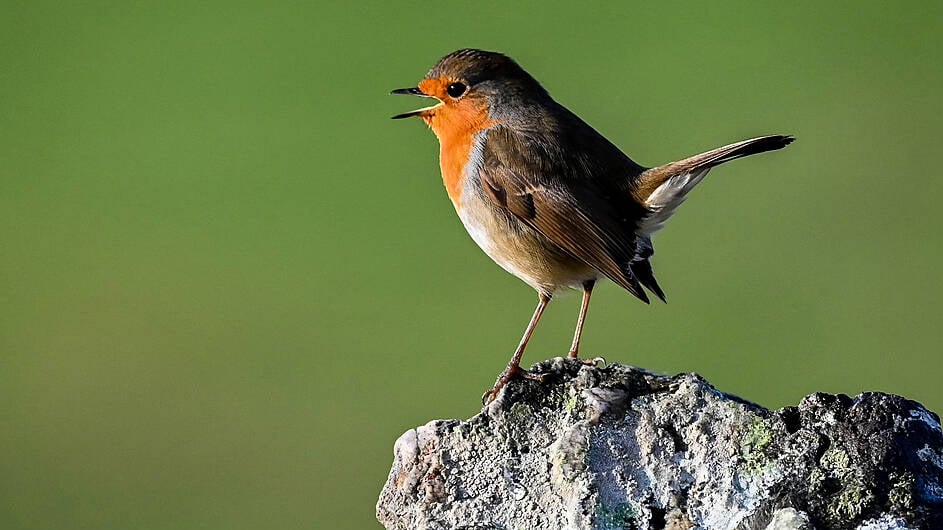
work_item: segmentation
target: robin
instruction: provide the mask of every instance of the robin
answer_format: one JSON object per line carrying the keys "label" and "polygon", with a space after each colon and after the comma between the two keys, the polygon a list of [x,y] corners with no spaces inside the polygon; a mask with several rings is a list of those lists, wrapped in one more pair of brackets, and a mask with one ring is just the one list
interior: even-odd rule
{"label": "robin", "polygon": [[745,140],[650,169],[638,164],[580,118],[553,99],[541,84],[510,58],[502,54],[474,49],[461,49],[441,58],[415,88],[393,89],[392,93],[435,99],[434,105],[392,117],[396,119],[419,116],[432,130],[440,142],[440,169],[447,193],[470,237],[500,266],[538,291],[538,304],[518,346],[493,388],[482,397],[486,403],[492,401],[512,377],[541,378],[520,368],[521,357],[540,317],[556,292],[566,288],[582,289],[582,302],[568,358],[578,358],[580,340],[593,287],[601,278],[608,278],[645,303],[650,303],[645,288],[664,302],[666,298],[654,275],[650,260],[654,252],[651,237],[666,222],[689,193],[714,166],[739,158],[782,148],[794,141],[791,136],[771,135]]}

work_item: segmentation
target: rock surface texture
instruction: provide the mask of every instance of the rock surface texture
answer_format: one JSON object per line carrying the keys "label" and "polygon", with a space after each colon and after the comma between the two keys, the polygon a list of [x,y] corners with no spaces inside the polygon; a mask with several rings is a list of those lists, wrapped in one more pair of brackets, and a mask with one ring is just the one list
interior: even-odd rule
{"label": "rock surface texture", "polygon": [[544,382],[514,379],[495,402],[467,421],[439,420],[408,431],[396,441],[394,463],[377,505],[377,518],[387,529],[500,530],[548,529],[799,530],[943,529],[943,437],[938,417],[916,402],[888,394],[866,393],[853,398],[819,393],[805,397],[797,406],[772,411],[718,391],[695,373],[666,377],[624,365],[594,367],[570,360],[556,359],[535,365],[531,371],[547,374]]}

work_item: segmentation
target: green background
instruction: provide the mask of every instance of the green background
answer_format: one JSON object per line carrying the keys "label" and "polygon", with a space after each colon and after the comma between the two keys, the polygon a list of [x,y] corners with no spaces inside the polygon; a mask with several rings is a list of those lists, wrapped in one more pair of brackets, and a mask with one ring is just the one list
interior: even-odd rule
{"label": "green background", "polygon": [[[671,304],[645,306],[611,284],[597,289],[582,352],[663,372],[698,371],[720,388],[773,408],[792,404],[811,391],[900,393],[943,411],[940,299],[941,237],[942,3],[791,3],[658,4],[572,10],[543,4],[468,3],[337,5],[297,2],[164,2],[58,3],[5,1],[0,13],[0,529],[378,528],[373,507],[391,463],[393,442],[404,430],[434,418],[470,417],[516,344],[536,301],[532,290],[491,263],[463,231],[439,181],[436,138],[419,122],[387,119],[421,102],[387,95],[390,89],[414,85],[440,56],[459,47],[498,49],[515,57],[559,99],[643,164],[655,165],[757,134],[790,133],[799,139],[790,148],[717,168],[657,238],[655,266]],[[525,364],[567,352],[579,298],[572,295],[552,304],[525,358]]]}

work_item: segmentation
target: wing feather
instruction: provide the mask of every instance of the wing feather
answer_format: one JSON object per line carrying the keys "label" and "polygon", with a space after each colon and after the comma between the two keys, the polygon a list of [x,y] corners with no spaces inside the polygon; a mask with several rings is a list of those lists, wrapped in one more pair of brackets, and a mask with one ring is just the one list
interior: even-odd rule
{"label": "wing feather", "polygon": [[[583,179],[576,186],[572,177],[568,178],[566,164],[554,164],[549,160],[532,161],[527,158],[532,152],[507,130],[490,131],[484,149],[484,160],[480,175],[485,193],[493,203],[509,212],[571,255],[591,266],[634,295],[647,303],[648,297],[630,265],[635,257],[637,246],[635,227],[640,215],[628,197],[621,201],[609,199],[623,194],[604,179],[595,180]],[[528,174],[524,168],[541,168],[541,175]]]}

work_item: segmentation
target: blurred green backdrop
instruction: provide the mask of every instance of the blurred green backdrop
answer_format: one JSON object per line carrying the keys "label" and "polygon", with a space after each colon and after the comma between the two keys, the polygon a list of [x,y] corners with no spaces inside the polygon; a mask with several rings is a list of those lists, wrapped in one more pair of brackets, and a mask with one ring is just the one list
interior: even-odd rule
{"label": "blurred green backdrop", "polygon": [[[388,120],[417,102],[386,95],[390,89],[415,84],[439,56],[466,45],[504,51],[516,58],[563,102],[642,163],[654,165],[753,135],[790,132],[799,138],[790,148],[716,169],[656,240],[656,269],[672,303],[647,307],[610,284],[599,289],[588,322],[583,352],[664,372],[697,371],[721,388],[771,407],[792,404],[809,392],[894,391],[943,410],[939,268],[943,266],[940,156],[943,4],[727,2],[722,7],[669,4],[592,8],[503,3],[334,5],[302,2],[4,2],[0,10],[0,505],[0,529],[376,528],[374,502],[390,466],[392,442],[406,429],[434,418],[468,417],[505,363],[533,309],[534,292],[490,262],[466,236],[441,187],[436,139],[421,123]],[[553,303],[524,360],[527,364],[567,351],[579,297]]]}

